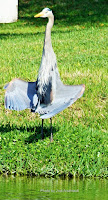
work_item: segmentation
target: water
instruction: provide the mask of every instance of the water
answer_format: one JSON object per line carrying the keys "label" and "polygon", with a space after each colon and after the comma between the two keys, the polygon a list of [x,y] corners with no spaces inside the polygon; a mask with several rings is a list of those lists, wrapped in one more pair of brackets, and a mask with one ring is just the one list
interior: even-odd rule
{"label": "water", "polygon": [[105,179],[74,179],[68,180],[70,179],[61,180],[63,179],[47,178],[35,178],[37,177],[32,178],[28,177],[2,177],[1,175],[0,180],[0,200],[66,200],[70,199],[77,200],[107,200],[108,198],[108,194],[107,196],[108,189],[107,180]]}

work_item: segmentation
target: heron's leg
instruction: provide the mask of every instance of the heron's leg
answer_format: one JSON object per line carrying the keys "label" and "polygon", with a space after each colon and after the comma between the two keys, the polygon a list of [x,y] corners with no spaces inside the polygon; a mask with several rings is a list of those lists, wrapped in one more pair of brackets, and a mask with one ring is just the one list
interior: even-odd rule
{"label": "heron's leg", "polygon": [[44,119],[42,119],[42,123],[41,132],[42,139],[44,139],[43,129],[43,125]]}
{"label": "heron's leg", "polygon": [[54,141],[53,140],[53,136],[52,129],[52,118],[50,118],[51,131],[51,135],[50,142]]}

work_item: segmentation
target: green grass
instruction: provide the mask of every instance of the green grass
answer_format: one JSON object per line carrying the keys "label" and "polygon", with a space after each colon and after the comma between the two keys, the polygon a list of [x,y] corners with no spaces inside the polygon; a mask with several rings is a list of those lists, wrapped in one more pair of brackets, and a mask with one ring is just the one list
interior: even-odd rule
{"label": "green grass", "polygon": [[[36,1],[20,1],[19,10],[19,19],[17,23],[9,24],[0,24],[0,173],[11,174],[29,174],[51,176],[59,175],[94,176],[107,177],[107,100],[108,89],[107,85],[107,33],[106,8],[106,2],[101,0],[96,3],[95,1],[80,1],[72,1],[72,5],[70,2],[59,1],[61,4],[56,1],[48,1],[48,5],[43,0],[34,7]],[[38,115],[30,112],[29,110],[22,111],[20,112],[5,110],[4,105],[4,93],[3,86],[13,78],[18,77],[27,81],[35,81],[37,77],[39,67],[41,60],[43,45],[45,27],[47,20],[33,18],[34,14],[39,12],[46,6],[51,8],[54,10],[55,18],[55,24],[52,30],[52,44],[57,57],[58,68],[63,82],[70,85],[75,84],[85,84],[86,88],[85,92],[82,98],[77,101],[73,105],[57,115],[53,119],[53,128],[54,142],[50,144],[50,127],[49,120],[45,120],[44,127],[45,139],[41,141],[41,121]]]}

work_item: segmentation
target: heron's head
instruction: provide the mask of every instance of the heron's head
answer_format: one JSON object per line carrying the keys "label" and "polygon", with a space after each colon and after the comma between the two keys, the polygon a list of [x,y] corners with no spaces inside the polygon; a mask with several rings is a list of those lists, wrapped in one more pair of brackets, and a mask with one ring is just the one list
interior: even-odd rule
{"label": "heron's head", "polygon": [[44,18],[48,17],[48,19],[51,15],[52,17],[52,11],[48,8],[44,8],[41,12],[34,16],[35,18],[40,17]]}

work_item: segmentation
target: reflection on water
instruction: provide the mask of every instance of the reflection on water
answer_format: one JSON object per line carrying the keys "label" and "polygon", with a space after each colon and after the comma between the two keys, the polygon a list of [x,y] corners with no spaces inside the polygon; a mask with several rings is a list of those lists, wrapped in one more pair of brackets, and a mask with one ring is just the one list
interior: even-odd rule
{"label": "reflection on water", "polygon": [[106,200],[108,199],[107,192],[107,180],[105,179],[74,179],[68,180],[70,179],[61,180],[63,179],[47,178],[39,178],[33,177],[35,178],[25,177],[16,177],[10,176],[12,177],[6,177],[0,176],[0,200],[47,200],[66,200],[70,199],[77,200],[85,200],[83,199],[90,200]]}

